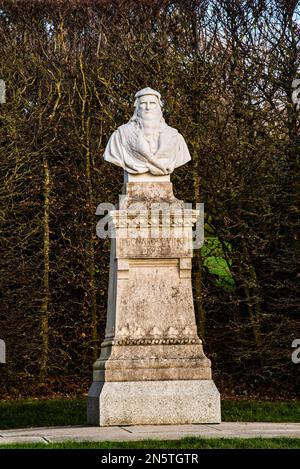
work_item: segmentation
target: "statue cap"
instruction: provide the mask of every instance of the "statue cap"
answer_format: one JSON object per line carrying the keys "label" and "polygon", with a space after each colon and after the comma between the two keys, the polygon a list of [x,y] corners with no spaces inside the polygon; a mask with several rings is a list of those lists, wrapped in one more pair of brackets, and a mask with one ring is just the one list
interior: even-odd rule
{"label": "statue cap", "polygon": [[161,98],[161,94],[157,91],[149,87],[147,87],[143,89],[138,91],[135,95],[135,101],[134,106],[138,105],[137,104],[137,99],[145,95],[155,95],[158,99],[160,106],[162,106]]}

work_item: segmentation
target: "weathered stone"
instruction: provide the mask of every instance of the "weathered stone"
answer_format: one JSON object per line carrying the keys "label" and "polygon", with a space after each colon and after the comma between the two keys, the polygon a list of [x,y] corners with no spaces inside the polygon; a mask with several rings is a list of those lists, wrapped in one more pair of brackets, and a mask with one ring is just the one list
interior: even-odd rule
{"label": "weathered stone", "polygon": [[[196,219],[197,214],[194,210],[177,209],[172,216],[169,228],[170,237],[166,238],[162,237],[160,232],[154,239],[151,232],[139,232],[141,224],[135,223],[133,230],[140,233],[138,238],[131,238],[127,230],[126,238],[122,231],[127,229],[128,221],[133,219],[130,209],[123,209],[110,213],[115,227],[115,237],[111,241],[111,253],[107,323],[105,339],[101,347],[101,355],[94,365],[93,382],[88,399],[88,422],[99,425],[107,425],[152,423],[219,422],[220,418],[218,393],[214,392],[211,399],[215,401],[212,408],[207,405],[211,403],[205,392],[216,388],[211,378],[211,363],[204,355],[201,341],[197,335],[191,281],[192,235],[192,226]],[[151,188],[157,201],[168,195],[171,201],[173,196],[172,187],[166,191],[166,183],[159,183],[155,189],[151,182]],[[174,393],[172,413],[164,404],[166,399],[159,389],[155,392],[156,385],[160,383]],[[132,207],[132,201],[136,192],[141,199],[142,185],[135,191],[133,187],[126,191],[128,205]],[[192,419],[187,409],[191,409],[190,399],[194,399],[198,407]],[[183,387],[192,381],[195,394],[191,396]],[[144,228],[149,222],[150,216],[147,209],[143,211]],[[147,406],[139,394],[141,389],[145,389]],[[126,415],[120,411],[124,406],[123,397],[126,401]],[[180,403],[182,413],[173,410]],[[148,198],[150,185],[144,188]],[[162,231],[164,219],[158,220]],[[126,420],[130,408],[133,415]],[[181,237],[174,231],[180,228]],[[110,398],[110,392],[119,394]],[[113,406],[115,410],[108,410],[107,406]],[[162,404],[158,414],[158,406],[158,402]],[[186,416],[182,419],[183,412],[187,412]],[[134,404],[127,404],[132,399]],[[141,383],[147,383],[145,388]],[[196,393],[201,389],[201,395]],[[135,391],[140,397],[135,396]]]}
{"label": "weathered stone", "polygon": [[200,423],[220,423],[220,404],[219,393],[212,380],[175,380],[162,381],[112,382],[94,382],[90,390],[88,410],[88,423],[102,426],[125,425],[155,425]]}
{"label": "weathered stone", "polygon": [[162,210],[175,211],[184,207],[184,203],[175,197],[173,193],[173,186],[171,182],[159,182],[149,181],[141,182],[129,182],[123,185],[122,190],[122,195],[120,196],[119,207],[121,209],[127,209],[136,210],[140,207],[154,210],[156,205],[158,210]]}

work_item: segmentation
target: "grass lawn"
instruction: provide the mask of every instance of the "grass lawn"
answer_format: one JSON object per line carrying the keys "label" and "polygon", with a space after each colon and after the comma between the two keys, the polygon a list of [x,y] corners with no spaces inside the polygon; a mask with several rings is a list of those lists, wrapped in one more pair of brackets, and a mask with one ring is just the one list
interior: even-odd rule
{"label": "grass lawn", "polygon": [[114,442],[110,441],[104,442],[76,442],[68,441],[61,443],[54,443],[46,444],[40,443],[5,445],[0,445],[0,451],[3,449],[89,449],[300,449],[300,439],[294,438],[253,438],[249,439],[231,438],[217,438],[211,439],[207,438],[187,437],[180,440],[151,440],[124,442]]}
{"label": "grass lawn", "polygon": [[[32,400],[9,401],[0,401],[0,429],[8,429],[41,426],[85,425],[86,421],[86,399]],[[239,421],[252,422],[300,422],[300,402],[268,402],[246,401],[222,401],[222,421],[228,421],[235,422]]]}

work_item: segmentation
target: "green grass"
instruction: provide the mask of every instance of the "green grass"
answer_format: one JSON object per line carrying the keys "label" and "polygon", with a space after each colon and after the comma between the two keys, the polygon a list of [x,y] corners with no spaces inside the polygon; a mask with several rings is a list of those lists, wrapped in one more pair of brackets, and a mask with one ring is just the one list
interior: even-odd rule
{"label": "green grass", "polygon": [[[12,401],[0,401],[0,429],[6,429],[21,428],[39,426],[50,426],[83,425],[86,423],[86,399],[80,399],[31,400]],[[236,422],[240,421],[257,422],[300,422],[300,402],[267,402],[245,401],[222,401],[222,421],[229,421]]]}
{"label": "green grass", "polygon": [[5,445],[1,445],[0,449],[90,449],[300,449],[300,439],[292,438],[253,438],[249,439],[229,438],[208,439],[204,438],[188,437],[179,440],[166,440],[162,441],[158,440],[150,440],[126,442],[114,442],[110,441],[104,442],[78,442],[68,441],[61,443],[44,444],[40,443]]}
{"label": "green grass", "polygon": [[0,402],[0,429],[6,429],[32,427],[76,425],[81,425],[86,423],[86,399],[65,399],[43,400],[33,400],[27,399],[18,401],[4,401]]}
{"label": "green grass", "polygon": [[283,422],[300,422],[300,402],[268,402],[246,401],[224,401],[222,404],[222,421],[241,422],[273,422],[278,423]]}

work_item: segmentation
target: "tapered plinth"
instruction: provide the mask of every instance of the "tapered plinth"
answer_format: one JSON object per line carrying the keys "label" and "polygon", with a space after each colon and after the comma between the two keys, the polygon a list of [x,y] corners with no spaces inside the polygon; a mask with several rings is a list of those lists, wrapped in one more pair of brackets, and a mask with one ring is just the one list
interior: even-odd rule
{"label": "tapered plinth", "polygon": [[[88,423],[101,426],[110,425],[193,423],[216,423],[220,421],[220,396],[211,378],[211,364],[204,354],[201,341],[197,334],[193,302],[191,278],[192,240],[192,229],[197,217],[196,211],[184,209],[182,202],[174,198],[171,182],[147,183],[126,183],[124,195],[117,210],[110,212],[110,222],[112,229],[108,308],[105,340],[102,344],[100,357],[94,364],[93,383],[88,394]],[[157,204],[157,211],[153,210],[153,204]]]}

